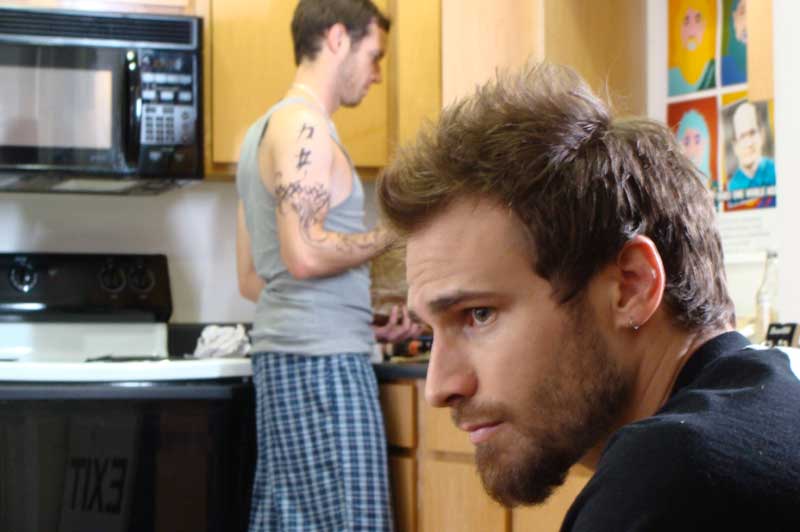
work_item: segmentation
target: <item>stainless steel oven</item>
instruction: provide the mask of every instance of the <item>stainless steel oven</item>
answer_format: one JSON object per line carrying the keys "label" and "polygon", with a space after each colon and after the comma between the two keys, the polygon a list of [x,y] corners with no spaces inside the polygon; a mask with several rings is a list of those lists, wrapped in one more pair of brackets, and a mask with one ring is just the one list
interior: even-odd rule
{"label": "stainless steel oven", "polygon": [[254,405],[250,361],[244,358],[194,360],[169,354],[169,319],[172,309],[167,260],[163,255],[4,253],[0,255],[0,530],[17,532],[226,531],[246,530],[255,457]]}
{"label": "stainless steel oven", "polygon": [[151,193],[203,177],[201,66],[201,19],[196,17],[120,14],[36,9],[0,8],[0,191],[131,193]]}

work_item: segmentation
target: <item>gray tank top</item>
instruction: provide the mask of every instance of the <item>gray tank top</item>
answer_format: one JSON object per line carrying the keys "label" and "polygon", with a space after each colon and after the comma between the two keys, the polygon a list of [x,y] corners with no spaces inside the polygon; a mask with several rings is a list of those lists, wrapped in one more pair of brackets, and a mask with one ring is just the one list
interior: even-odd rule
{"label": "gray tank top", "polygon": [[[248,130],[243,143],[236,178],[237,192],[244,205],[246,223],[251,241],[251,249],[256,270],[267,284],[259,297],[251,337],[254,352],[268,351],[314,355],[322,355],[370,351],[375,340],[370,324],[372,317],[369,270],[366,264],[329,277],[301,280],[292,277],[281,258],[276,223],[276,199],[261,181],[258,160],[258,149],[272,114],[285,105],[299,103],[310,106],[309,102],[301,98],[287,98],[275,105]],[[355,169],[341,144],[333,122],[329,120],[329,129],[332,139],[340,146],[350,162],[353,178],[352,193],[341,203],[329,210],[324,226],[329,231],[352,233],[364,231],[364,190]]]}

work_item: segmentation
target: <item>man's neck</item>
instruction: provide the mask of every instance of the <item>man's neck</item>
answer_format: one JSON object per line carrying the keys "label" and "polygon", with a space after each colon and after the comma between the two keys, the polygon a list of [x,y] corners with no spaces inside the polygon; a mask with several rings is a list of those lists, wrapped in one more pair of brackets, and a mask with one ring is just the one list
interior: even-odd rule
{"label": "man's neck", "polygon": [[298,68],[290,90],[296,94],[301,96],[308,100],[316,106],[328,116],[330,116],[339,108],[339,103],[335,88],[335,75],[331,72],[324,71],[323,66],[315,63],[308,63],[304,62]]}
{"label": "man's neck", "polygon": [[[732,327],[717,327],[701,331],[687,332],[678,330],[673,326],[662,326],[663,324],[652,323],[646,325],[634,333],[634,339],[624,348],[637,355],[638,364],[635,365],[635,378],[628,403],[628,408],[624,410],[612,432],[624,426],[652,416],[665,404],[671,395],[680,372],[693,354],[706,342],[722,333],[730,331]],[[594,470],[608,441],[611,433],[581,458],[581,463]]]}
{"label": "man's neck", "polygon": [[629,407],[621,419],[623,425],[635,422],[651,416],[663,406],[671,395],[680,372],[693,354],[707,341],[725,332],[732,330],[729,326],[691,332],[676,332],[671,326],[648,334],[644,328],[639,332],[643,333],[633,347],[643,353],[639,365]]}

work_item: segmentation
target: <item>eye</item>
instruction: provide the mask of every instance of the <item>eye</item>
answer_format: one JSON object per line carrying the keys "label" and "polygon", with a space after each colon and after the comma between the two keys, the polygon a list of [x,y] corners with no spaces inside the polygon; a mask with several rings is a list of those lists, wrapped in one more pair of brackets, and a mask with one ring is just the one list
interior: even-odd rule
{"label": "eye", "polygon": [[491,308],[487,307],[477,307],[469,310],[469,315],[473,324],[479,326],[486,325],[494,319],[495,315],[495,310]]}

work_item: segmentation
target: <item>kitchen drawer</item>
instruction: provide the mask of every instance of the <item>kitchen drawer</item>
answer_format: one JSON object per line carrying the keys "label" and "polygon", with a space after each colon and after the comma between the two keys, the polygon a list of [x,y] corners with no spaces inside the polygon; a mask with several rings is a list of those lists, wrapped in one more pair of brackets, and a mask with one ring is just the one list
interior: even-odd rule
{"label": "kitchen drawer", "polygon": [[389,382],[380,384],[380,401],[383,413],[387,439],[389,445],[411,449],[415,448],[417,443],[416,396],[416,388],[413,382]]}
{"label": "kitchen drawer", "polygon": [[[431,460],[426,463],[420,474],[420,482],[422,493],[420,500],[420,532],[504,532],[508,530],[509,510],[492,500],[485,491],[474,465],[470,462],[446,461]],[[532,532],[539,529],[531,527]]]}
{"label": "kitchen drawer", "polygon": [[395,528],[399,532],[412,532],[416,530],[417,512],[417,476],[416,471],[417,465],[414,458],[404,456],[390,455],[388,461],[391,483],[391,490]]}
{"label": "kitchen drawer", "polygon": [[424,401],[420,401],[420,409],[422,421],[422,442],[426,451],[431,451],[473,454],[475,449],[468,437],[467,433],[457,428],[451,419],[450,408],[433,408]]}

